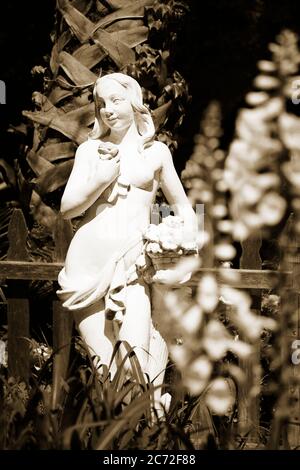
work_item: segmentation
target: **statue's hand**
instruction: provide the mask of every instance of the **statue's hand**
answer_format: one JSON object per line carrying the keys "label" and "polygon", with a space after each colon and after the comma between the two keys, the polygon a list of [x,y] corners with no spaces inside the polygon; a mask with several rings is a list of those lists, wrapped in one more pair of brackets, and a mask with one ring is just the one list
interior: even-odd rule
{"label": "statue's hand", "polygon": [[103,160],[109,160],[117,156],[119,151],[117,146],[109,142],[101,142],[98,147],[98,153],[102,161]]}
{"label": "statue's hand", "polygon": [[112,182],[115,179],[119,176],[120,172],[120,158],[118,154],[117,156],[113,157],[109,157],[105,159],[101,160],[101,164],[99,164],[99,174],[100,178],[108,183]]}

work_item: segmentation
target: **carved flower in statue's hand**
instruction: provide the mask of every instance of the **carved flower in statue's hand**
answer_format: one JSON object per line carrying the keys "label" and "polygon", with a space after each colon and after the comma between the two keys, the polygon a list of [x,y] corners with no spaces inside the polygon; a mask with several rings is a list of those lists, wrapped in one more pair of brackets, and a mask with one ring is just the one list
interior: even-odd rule
{"label": "carved flower in statue's hand", "polygon": [[150,224],[144,233],[144,238],[152,242],[159,242],[159,233],[158,226],[154,224]]}
{"label": "carved flower in statue's hand", "polygon": [[164,250],[170,251],[174,251],[177,250],[178,246],[171,238],[164,238],[162,239],[161,240],[161,244]]}
{"label": "carved flower in statue's hand", "polygon": [[115,158],[119,151],[117,147],[117,146],[109,142],[101,142],[98,147],[98,152],[100,156],[101,159],[105,160]]}
{"label": "carved flower in statue's hand", "polygon": [[159,244],[155,242],[150,242],[152,243],[148,243],[146,247],[146,252],[150,253],[154,253],[154,254],[158,253],[162,253],[162,250]]}
{"label": "carved flower in statue's hand", "polygon": [[161,241],[164,237],[172,237],[172,235],[174,231],[171,227],[168,226],[164,223],[160,223],[158,226],[159,237]]}
{"label": "carved flower in statue's hand", "polygon": [[184,241],[181,243],[181,247],[185,250],[188,251],[197,252],[198,250],[197,243],[194,241]]}

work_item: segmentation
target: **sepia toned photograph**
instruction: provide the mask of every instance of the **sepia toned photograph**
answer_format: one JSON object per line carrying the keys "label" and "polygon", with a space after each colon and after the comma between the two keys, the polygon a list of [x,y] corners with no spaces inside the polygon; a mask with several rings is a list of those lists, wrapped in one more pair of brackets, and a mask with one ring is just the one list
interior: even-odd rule
{"label": "sepia toned photograph", "polygon": [[83,464],[86,454],[102,465],[199,465],[208,451],[235,451],[217,455],[225,456],[271,456],[273,450],[286,459],[300,447],[300,2],[293,0],[34,0],[7,2],[1,3],[0,74],[0,449],[7,458],[15,451],[89,451],[78,455]]}

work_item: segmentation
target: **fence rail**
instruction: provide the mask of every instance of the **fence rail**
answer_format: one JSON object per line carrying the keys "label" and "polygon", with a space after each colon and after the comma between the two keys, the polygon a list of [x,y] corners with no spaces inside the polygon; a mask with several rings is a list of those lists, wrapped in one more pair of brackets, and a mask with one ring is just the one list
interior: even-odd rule
{"label": "fence rail", "polygon": [[[7,279],[8,351],[8,363],[9,373],[26,381],[29,377],[29,342],[25,339],[30,337],[30,311],[28,295],[28,280],[41,280],[56,281],[73,234],[71,223],[58,217],[54,233],[55,248],[53,263],[30,261],[27,246],[27,240],[28,232],[23,214],[20,209],[15,209],[11,219],[8,232],[9,248],[6,261],[0,261],[0,279]],[[229,283],[233,286],[250,290],[253,301],[252,308],[259,313],[261,308],[261,292],[265,289],[272,289],[277,280],[284,279],[286,290],[292,289],[292,294],[295,298],[295,307],[298,311],[298,319],[292,330],[286,333],[290,340],[300,339],[300,329],[299,298],[300,288],[299,281],[292,263],[290,269],[282,271],[262,270],[262,262],[260,257],[261,239],[257,236],[242,243],[242,255],[240,261],[240,269],[230,270],[239,275]],[[60,400],[62,391],[61,380],[66,378],[69,359],[73,324],[72,317],[63,308],[59,300],[53,300],[52,310],[53,314],[53,345],[54,351],[59,351],[54,355],[52,406],[56,408]],[[252,357],[243,361],[241,365],[246,373],[246,382],[238,388],[239,431],[243,434],[247,434],[250,429],[258,430],[260,415],[259,394],[249,395],[249,388],[259,390],[260,378],[259,370],[254,366],[260,362],[260,342],[256,343]],[[297,402],[291,420],[289,436],[290,445],[294,447],[300,444],[300,395],[299,388],[292,387],[291,393]],[[210,272],[215,273],[221,283],[226,270],[228,274],[228,268],[217,268],[209,267],[209,261],[206,267],[200,268],[186,285],[189,287],[196,286],[204,273]],[[257,431],[252,431],[253,440],[257,441]],[[295,367],[295,376],[299,377],[299,370]],[[296,263],[298,273],[300,263]]]}

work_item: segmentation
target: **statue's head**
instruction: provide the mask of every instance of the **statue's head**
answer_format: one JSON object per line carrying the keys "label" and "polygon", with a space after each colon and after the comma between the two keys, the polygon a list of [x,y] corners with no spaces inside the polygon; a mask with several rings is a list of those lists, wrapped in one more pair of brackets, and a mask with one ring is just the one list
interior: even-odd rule
{"label": "statue's head", "polygon": [[[142,91],[140,86],[136,80],[131,77],[121,73],[112,73],[99,78],[95,83],[93,93],[95,105],[95,120],[93,129],[90,134],[90,138],[95,139],[100,138],[109,133],[109,123],[106,119],[103,109],[104,104],[102,98],[106,90],[116,90],[127,103],[130,103],[131,107],[127,112],[128,116],[128,122],[130,122],[130,116],[132,116],[141,139],[140,145],[143,149],[152,143],[154,136],[155,130],[152,118],[148,109],[143,103]],[[126,108],[122,103],[124,111],[126,112]]]}

